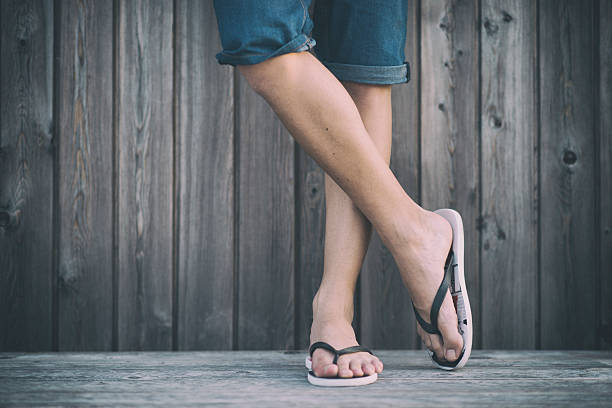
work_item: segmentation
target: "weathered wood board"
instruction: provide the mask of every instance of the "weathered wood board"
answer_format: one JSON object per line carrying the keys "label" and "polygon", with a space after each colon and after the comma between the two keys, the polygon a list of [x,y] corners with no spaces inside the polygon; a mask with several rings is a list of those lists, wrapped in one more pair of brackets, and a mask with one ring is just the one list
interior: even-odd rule
{"label": "weathered wood board", "polygon": [[110,350],[112,345],[113,321],[113,226],[115,221],[113,207],[113,9],[111,0],[95,1],[65,0],[59,6],[58,23],[60,27],[58,54],[57,92],[58,150],[57,160],[58,174],[58,218],[56,222],[58,244],[58,346],[60,350]]}
{"label": "weathered wood board", "polygon": [[599,157],[594,158],[598,165],[599,192],[598,197],[599,223],[596,227],[599,245],[600,293],[597,294],[601,300],[601,320],[598,333],[601,346],[608,349],[612,348],[612,207],[612,68],[612,24],[612,2],[600,0],[598,13],[599,41],[598,58],[599,66],[594,68],[599,72],[598,101],[599,105],[598,110],[596,127],[599,140],[597,150]]}
{"label": "weathered wood board", "polygon": [[121,350],[167,350],[172,348],[173,266],[173,111],[173,64],[169,64],[173,54],[172,29],[173,19],[172,0],[122,1],[119,6],[117,65],[116,124],[117,128],[116,155],[118,161],[116,187],[117,234],[116,238],[118,254],[117,273],[117,347]]}
{"label": "weathered wood board", "polygon": [[294,347],[295,303],[294,288],[295,240],[295,205],[294,142],[291,136],[266,102],[250,88],[245,79],[240,75],[236,77],[238,90],[237,104],[239,111],[236,123],[239,147],[236,174],[239,192],[237,221],[238,245],[237,277],[238,281],[237,302],[237,348],[242,349],[290,349]]}
{"label": "weathered wood board", "polygon": [[536,58],[536,2],[494,0],[482,2],[480,28],[481,54],[480,115],[481,137],[481,270],[482,347],[535,348],[537,339],[538,316],[537,163],[537,146],[536,71],[534,62]]}
{"label": "weathered wood board", "polygon": [[569,0],[559,1],[548,0],[540,2],[539,42],[544,45],[539,50],[540,86],[540,218],[540,316],[540,346],[545,349],[576,348],[593,348],[597,345],[596,332],[598,320],[596,291],[598,275],[597,263],[596,226],[595,174],[594,93],[595,88],[591,76],[595,51],[592,24],[594,16],[594,5],[592,1],[577,2]]}
{"label": "weathered wood board", "polygon": [[350,407],[357,406],[502,406],[555,405],[608,406],[612,395],[612,352],[526,352],[476,351],[466,367],[456,372],[448,372],[433,368],[424,351],[378,351],[385,364],[385,369],[375,384],[359,387],[322,389],[307,383],[303,351],[286,353],[265,351],[251,352],[110,353],[12,354],[0,354],[0,405],[76,405],[80,406],[105,405],[189,406],[195,405],[265,406],[276,407],[309,405]]}
{"label": "weathered wood board", "polygon": [[232,349],[233,339],[235,259],[235,187],[234,124],[235,112],[233,71],[227,66],[219,66],[213,56],[219,46],[218,32],[211,2],[192,0],[177,0],[176,5],[176,27],[175,144],[175,232],[176,236],[175,261],[178,268],[175,299],[176,348],[181,349]]}
{"label": "weathered wood board", "polygon": [[0,1],[0,53],[1,57],[0,76],[0,325],[0,350],[51,350],[53,345],[54,292],[53,265],[54,159],[57,141],[53,126],[53,5],[50,1],[14,1]]}
{"label": "weathered wood board", "polygon": [[310,328],[312,321],[312,301],[321,281],[323,270],[325,226],[325,174],[315,161],[303,151],[299,145],[295,144],[296,148],[295,158],[296,162],[296,194],[295,198],[296,234],[296,244],[295,285],[295,330],[296,348],[307,348],[310,344]]}

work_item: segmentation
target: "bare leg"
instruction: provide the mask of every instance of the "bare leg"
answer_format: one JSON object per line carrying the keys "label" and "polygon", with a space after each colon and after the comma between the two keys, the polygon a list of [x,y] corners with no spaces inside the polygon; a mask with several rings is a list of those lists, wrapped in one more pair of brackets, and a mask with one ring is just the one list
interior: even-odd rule
{"label": "bare leg", "polygon": [[[353,300],[356,281],[370,240],[372,228],[370,223],[349,197],[327,174],[325,180],[325,193],[326,211],[324,269],[321,285],[313,301],[313,323],[311,329],[310,342],[325,341],[338,349],[358,344],[351,324],[354,309]],[[359,111],[362,120],[379,153],[388,165],[391,151],[391,86],[368,85],[351,82],[343,82],[344,87],[348,91]],[[331,353],[319,348],[313,355],[313,371],[319,376],[334,376],[338,375],[345,377],[367,375],[382,371],[383,366],[379,359],[367,353],[357,353],[346,356],[341,362],[340,367],[332,363],[333,359]]]}
{"label": "bare leg", "polygon": [[[443,274],[442,270],[452,239],[450,226],[443,218],[421,208],[407,195],[377,150],[360,117],[357,107],[340,82],[311,54],[304,52],[286,54],[269,59],[259,64],[238,67],[253,88],[269,103],[295,139],[317,162],[347,194],[378,231],[383,242],[391,252],[402,274],[417,308],[424,317],[428,316],[431,303]],[[446,355],[452,361],[459,355],[462,345],[462,339],[458,332],[456,315],[448,294],[441,308],[438,322],[443,339],[433,335],[428,345],[442,358]],[[433,343],[436,337],[439,344]]]}

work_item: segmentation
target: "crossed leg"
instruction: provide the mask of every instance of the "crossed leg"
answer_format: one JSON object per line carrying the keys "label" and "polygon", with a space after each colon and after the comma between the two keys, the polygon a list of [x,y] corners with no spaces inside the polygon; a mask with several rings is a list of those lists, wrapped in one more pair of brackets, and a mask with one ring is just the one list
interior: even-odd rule
{"label": "crossed leg", "polygon": [[[441,217],[418,206],[405,192],[389,168],[388,162],[369,133],[355,103],[343,85],[309,52],[283,54],[254,65],[239,65],[239,69],[254,90],[266,100],[298,143],[321,167],[376,229],[396,262],[417,309],[421,316],[429,316],[429,310],[443,273],[443,267],[452,239],[452,232],[449,224]],[[326,266],[335,259],[328,268],[338,265],[346,267],[344,274],[326,269],[325,287],[320,290],[313,304],[313,310],[327,308],[340,319],[352,318],[352,293],[359,268],[355,269],[355,265],[361,265],[370,233],[369,225],[355,216],[351,225],[361,224],[359,239],[353,239],[349,252],[333,247],[343,244],[342,238],[350,240],[348,232],[357,232],[357,228],[343,230],[340,218],[336,233],[340,233],[330,249],[329,262],[327,242],[330,238],[326,237]],[[455,360],[462,348],[462,339],[457,329],[457,318],[448,293],[439,312],[438,323],[443,338],[419,331],[426,345],[442,359]],[[357,353],[340,357],[337,368],[322,363],[314,374],[350,376],[381,370],[383,366],[376,360],[365,361]],[[349,335],[345,333],[335,344],[330,335],[321,334],[320,339],[342,347]],[[349,207],[337,204],[343,200],[338,197],[336,210]],[[325,305],[323,300],[334,299],[334,305]],[[333,191],[333,184],[328,183],[325,191]],[[352,359],[360,361],[351,365]],[[319,319],[320,324],[327,319]]]}
{"label": "crossed leg", "polygon": [[[356,282],[371,237],[372,227],[368,220],[345,192],[326,174],[325,179],[325,200],[326,206],[325,229],[324,270],[321,285],[313,301],[313,323],[311,329],[310,342],[325,341],[338,349],[358,344],[351,324],[354,308],[353,301]],[[362,121],[378,152],[388,165],[390,160],[392,132],[391,125],[391,85],[370,85],[351,82],[342,82],[357,107]],[[316,349],[313,355],[313,370],[317,376],[336,376],[347,377],[367,375],[382,371],[383,365],[379,359],[365,352],[345,355],[340,358],[337,365],[333,364],[333,355],[324,349]]]}

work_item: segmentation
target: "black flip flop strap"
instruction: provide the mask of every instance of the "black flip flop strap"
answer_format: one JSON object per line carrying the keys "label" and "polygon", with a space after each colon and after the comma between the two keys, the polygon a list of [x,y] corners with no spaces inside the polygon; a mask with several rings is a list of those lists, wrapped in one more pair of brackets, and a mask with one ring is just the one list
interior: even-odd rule
{"label": "black flip flop strap", "polygon": [[417,321],[425,331],[431,334],[436,334],[441,335],[437,324],[438,314],[445,297],[450,284],[450,279],[453,268],[452,260],[454,256],[452,249],[451,249],[446,259],[444,276],[433,301],[430,312],[430,323],[427,323],[419,314],[413,303],[413,307]]}
{"label": "black flip flop strap", "polygon": [[337,351],[338,356],[340,356],[346,354],[361,352],[366,352],[373,355],[373,352],[366,347],[359,345],[355,346],[353,346],[342,349]]}
{"label": "black flip flop strap", "polygon": [[319,348],[322,348],[331,352],[335,355],[337,354],[337,350],[332,346],[325,342],[315,342],[310,346],[309,351],[310,356],[312,357],[314,351]]}
{"label": "black flip flop strap", "polygon": [[367,352],[373,355],[373,353],[367,348],[361,345],[353,346],[337,350],[332,346],[327,343],[323,342],[315,342],[310,346],[309,353],[312,358],[312,356],[314,351],[319,348],[322,348],[331,352],[334,354],[333,364],[336,364],[338,359],[341,355],[359,352]]}

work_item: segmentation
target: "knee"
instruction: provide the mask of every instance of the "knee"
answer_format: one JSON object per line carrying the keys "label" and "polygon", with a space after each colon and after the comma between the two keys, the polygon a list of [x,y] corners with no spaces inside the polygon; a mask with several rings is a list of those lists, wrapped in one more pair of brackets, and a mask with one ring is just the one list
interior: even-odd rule
{"label": "knee", "polygon": [[237,65],[237,68],[247,81],[250,87],[257,93],[265,96],[270,90],[279,84],[281,77],[283,82],[297,79],[299,75],[298,71],[300,68],[300,59],[304,53],[289,53],[271,58],[259,63],[248,65]]}

